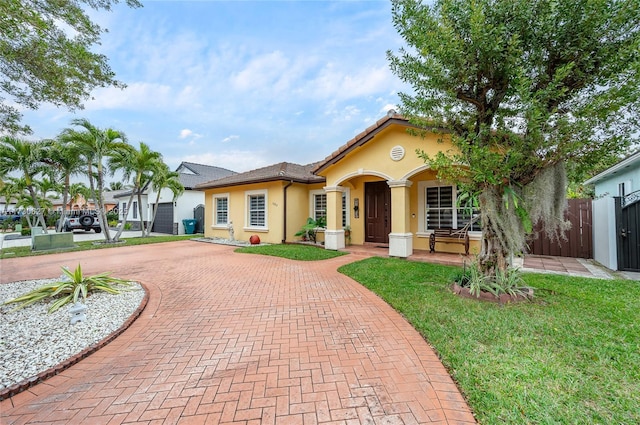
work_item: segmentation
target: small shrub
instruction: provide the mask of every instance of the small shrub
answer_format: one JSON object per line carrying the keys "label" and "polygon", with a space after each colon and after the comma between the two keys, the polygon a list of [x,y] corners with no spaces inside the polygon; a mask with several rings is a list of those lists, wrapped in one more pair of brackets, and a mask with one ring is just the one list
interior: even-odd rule
{"label": "small shrub", "polygon": [[317,233],[318,229],[326,227],[326,217],[320,217],[315,220],[311,217],[307,218],[307,223],[294,235],[301,237],[305,240],[310,240],[315,244],[317,240]]}
{"label": "small shrub", "polygon": [[14,299],[6,301],[5,304],[16,303],[20,303],[15,309],[20,309],[40,301],[60,296],[51,306],[48,311],[50,313],[54,312],[63,306],[71,302],[76,303],[81,295],[84,302],[90,293],[98,290],[114,294],[118,294],[122,291],[113,285],[130,286],[129,282],[121,279],[110,277],[108,272],[88,277],[83,276],[80,264],[77,267],[73,273],[67,267],[62,267],[65,279],[52,283],[44,285],[28,293]]}
{"label": "small shrub", "polygon": [[529,288],[524,283],[521,277],[521,273],[517,269],[509,268],[504,272],[498,271],[494,279],[484,275],[480,270],[477,260],[474,260],[461,271],[455,273],[452,277],[454,282],[458,283],[459,286],[468,288],[470,293],[479,298],[481,292],[488,292],[498,297],[502,294],[507,294],[513,296],[527,296]]}

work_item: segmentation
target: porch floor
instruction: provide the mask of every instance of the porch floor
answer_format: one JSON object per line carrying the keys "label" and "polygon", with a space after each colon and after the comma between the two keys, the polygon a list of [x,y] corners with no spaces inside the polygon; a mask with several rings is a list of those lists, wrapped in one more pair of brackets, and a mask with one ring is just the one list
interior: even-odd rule
{"label": "porch floor", "polygon": [[[524,259],[520,258],[515,261],[516,265],[525,271],[562,274],[583,277],[593,277],[610,279],[614,277],[604,268],[596,265],[592,260],[564,257],[526,255]],[[439,252],[431,253],[427,250],[414,250],[412,255],[407,259],[410,261],[420,261],[448,265],[455,265],[462,266],[464,260],[471,261],[474,256],[468,255],[447,253]],[[378,244],[366,244],[364,245],[352,245],[348,246],[343,250],[357,256],[368,257],[374,256],[385,257],[389,257],[387,246]]]}

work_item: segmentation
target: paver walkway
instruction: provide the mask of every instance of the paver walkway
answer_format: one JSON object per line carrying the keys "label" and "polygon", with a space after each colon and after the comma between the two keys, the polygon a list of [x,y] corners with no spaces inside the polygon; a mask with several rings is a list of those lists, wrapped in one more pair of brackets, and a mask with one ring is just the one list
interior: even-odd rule
{"label": "paver walkway", "polygon": [[2,260],[0,264],[1,282],[57,276],[62,264],[73,268],[80,261],[86,274],[112,270],[116,276],[139,280],[150,289],[150,302],[138,320],[112,343],[58,375],[0,403],[1,424],[175,424],[317,424],[408,424],[423,423],[456,424],[475,423],[474,418],[454,383],[430,347],[402,317],[374,294],[336,271],[339,266],[363,257],[350,255],[319,262],[298,262],[272,257],[233,253],[233,247],[189,241]]}

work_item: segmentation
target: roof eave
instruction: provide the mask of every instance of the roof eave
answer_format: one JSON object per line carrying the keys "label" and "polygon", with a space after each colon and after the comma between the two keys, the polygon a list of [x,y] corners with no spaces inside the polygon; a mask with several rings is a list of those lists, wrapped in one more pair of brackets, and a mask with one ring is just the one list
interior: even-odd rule
{"label": "roof eave", "polygon": [[202,191],[210,189],[215,189],[227,187],[232,187],[253,184],[266,183],[279,181],[286,182],[291,182],[305,184],[311,184],[320,183],[324,182],[324,179],[320,180],[320,179],[315,180],[313,179],[305,179],[297,177],[277,176],[272,177],[267,177],[258,179],[248,180],[226,183],[220,183],[208,184],[204,183],[195,186],[194,190],[198,190]]}
{"label": "roof eave", "polygon": [[640,162],[640,151],[638,151],[613,166],[591,178],[585,181],[583,184],[594,184],[628,167]]}

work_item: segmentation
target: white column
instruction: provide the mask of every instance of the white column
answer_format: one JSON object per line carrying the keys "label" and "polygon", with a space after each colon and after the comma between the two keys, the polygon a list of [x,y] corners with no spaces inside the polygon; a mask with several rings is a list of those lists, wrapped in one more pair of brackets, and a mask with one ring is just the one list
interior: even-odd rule
{"label": "white column", "polygon": [[327,227],[325,231],[325,249],[335,250],[344,249],[345,247],[345,239],[344,230],[342,226],[342,195],[344,191],[344,188],[339,186],[334,186],[330,187],[323,187],[327,196]]}
{"label": "white column", "polygon": [[413,254],[413,235],[410,231],[410,188],[413,182],[406,180],[400,181],[389,181],[388,184],[391,189],[391,213],[392,221],[391,232],[389,235],[389,256],[406,258]]}

